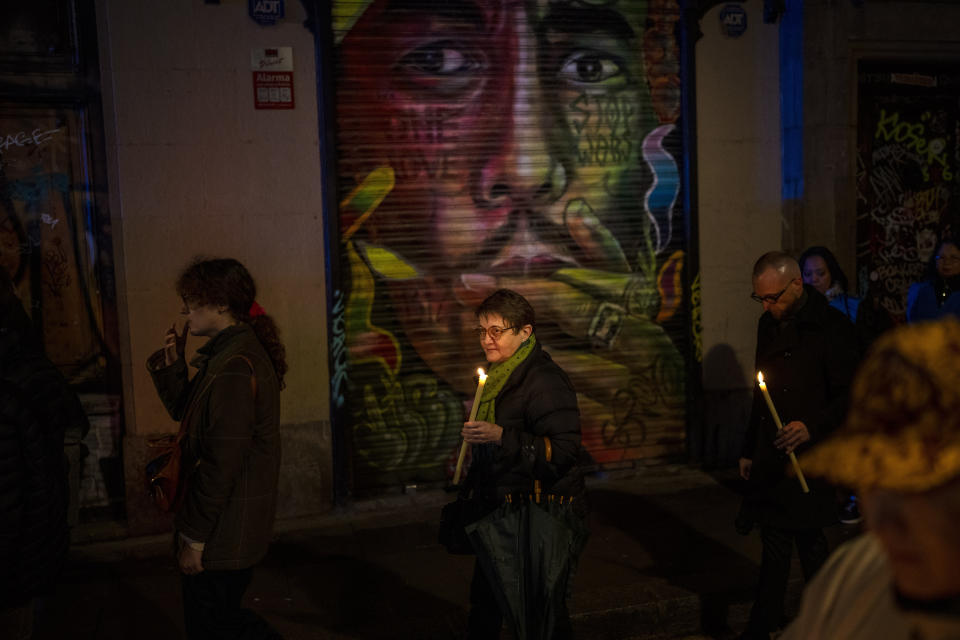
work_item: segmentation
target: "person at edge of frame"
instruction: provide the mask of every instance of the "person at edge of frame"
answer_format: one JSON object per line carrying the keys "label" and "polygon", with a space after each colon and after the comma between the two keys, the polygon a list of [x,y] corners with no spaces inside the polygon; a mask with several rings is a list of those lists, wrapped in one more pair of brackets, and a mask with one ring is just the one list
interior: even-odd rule
{"label": "person at edge of frame", "polygon": [[960,539],[955,528],[960,518],[960,394],[956,383],[960,375],[960,322],[950,316],[941,320],[898,328],[878,340],[854,380],[848,418],[835,435],[804,457],[804,472],[855,488],[860,493],[868,531],[838,548],[805,590],[797,619],[788,628],[780,640],[915,640],[952,640],[960,637]]}

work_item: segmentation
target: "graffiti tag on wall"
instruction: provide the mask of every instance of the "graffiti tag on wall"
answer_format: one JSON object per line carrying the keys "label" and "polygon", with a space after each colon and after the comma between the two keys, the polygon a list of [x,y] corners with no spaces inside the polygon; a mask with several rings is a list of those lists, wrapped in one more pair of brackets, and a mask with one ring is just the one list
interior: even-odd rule
{"label": "graffiti tag on wall", "polygon": [[34,320],[48,356],[74,383],[102,380],[107,358],[103,328],[102,305],[96,267],[97,260],[95,230],[91,228],[88,196],[82,177],[82,142],[75,134],[76,123],[68,112],[51,109],[26,109],[12,107],[0,110],[0,262],[14,280],[18,294]]}
{"label": "graffiti tag on wall", "polygon": [[932,81],[923,88],[895,83],[889,70],[872,69],[861,72],[857,168],[858,286],[862,293],[873,290],[886,310],[896,319],[904,319],[906,298],[910,284],[925,277],[939,237],[945,233],[958,234],[957,221],[949,214],[958,201],[957,167],[960,162],[960,147],[958,109],[960,104],[959,75],[951,72],[933,71],[921,74]]}

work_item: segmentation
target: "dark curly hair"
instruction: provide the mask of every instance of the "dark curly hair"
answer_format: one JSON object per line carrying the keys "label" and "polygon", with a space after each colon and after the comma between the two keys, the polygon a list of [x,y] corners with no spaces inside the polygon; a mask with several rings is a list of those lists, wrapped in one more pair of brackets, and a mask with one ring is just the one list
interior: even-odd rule
{"label": "dark curly hair", "polygon": [[280,340],[277,325],[270,315],[262,314],[251,318],[250,313],[256,298],[256,284],[248,271],[238,260],[227,258],[196,258],[179,276],[176,283],[177,293],[188,303],[227,307],[235,319],[251,325],[270,358],[282,388],[284,387],[284,376],[288,369],[285,357],[285,348]]}

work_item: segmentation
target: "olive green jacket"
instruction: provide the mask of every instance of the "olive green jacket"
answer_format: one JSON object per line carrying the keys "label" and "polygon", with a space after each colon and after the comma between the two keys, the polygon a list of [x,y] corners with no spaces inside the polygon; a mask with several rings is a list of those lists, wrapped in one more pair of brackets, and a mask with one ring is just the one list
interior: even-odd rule
{"label": "olive green jacket", "polygon": [[[280,459],[280,416],[279,383],[269,357],[249,325],[242,323],[225,329],[200,348],[191,365],[199,367],[196,375],[188,380],[188,367],[182,358],[170,366],[164,366],[163,351],[158,351],[148,359],[148,368],[161,399],[174,420],[187,420],[181,465],[181,481],[186,483],[186,495],[175,519],[176,529],[189,539],[205,543],[202,565],[209,570],[243,569],[254,565],[265,555],[271,538],[277,500]],[[251,363],[255,374],[255,385],[251,379]]]}

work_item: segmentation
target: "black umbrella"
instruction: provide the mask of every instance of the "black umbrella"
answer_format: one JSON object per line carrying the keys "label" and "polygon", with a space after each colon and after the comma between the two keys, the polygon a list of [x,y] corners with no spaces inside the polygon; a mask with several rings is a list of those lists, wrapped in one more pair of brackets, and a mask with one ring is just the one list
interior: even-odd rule
{"label": "black umbrella", "polygon": [[555,496],[543,496],[538,500],[529,498],[509,500],[489,515],[466,528],[480,564],[497,598],[501,608],[519,640],[549,639],[554,633],[558,609],[564,607],[571,579],[575,571],[578,559],[586,543],[588,533],[584,520],[575,513],[569,500]]}

